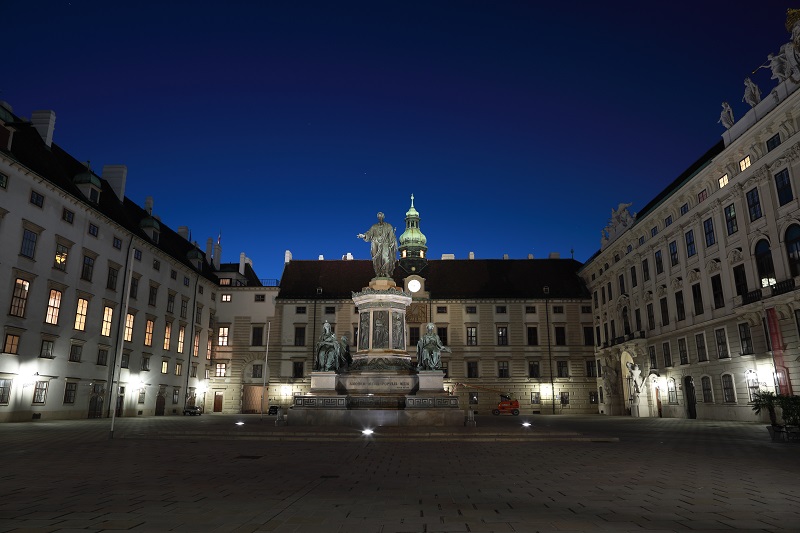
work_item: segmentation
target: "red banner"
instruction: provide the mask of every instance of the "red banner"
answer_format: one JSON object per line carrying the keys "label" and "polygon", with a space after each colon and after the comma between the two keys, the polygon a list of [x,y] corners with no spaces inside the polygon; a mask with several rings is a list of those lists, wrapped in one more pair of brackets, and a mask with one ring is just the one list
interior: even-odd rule
{"label": "red banner", "polygon": [[792,395],[792,389],[784,359],[784,344],[777,314],[775,308],[766,308],[767,317],[767,321],[771,344],[777,384],[780,394],[788,395]]}

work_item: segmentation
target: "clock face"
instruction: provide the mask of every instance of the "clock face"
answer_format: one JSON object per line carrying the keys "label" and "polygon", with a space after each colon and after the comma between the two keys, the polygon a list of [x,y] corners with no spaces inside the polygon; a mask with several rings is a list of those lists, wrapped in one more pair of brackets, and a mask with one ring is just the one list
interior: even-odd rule
{"label": "clock face", "polygon": [[419,291],[421,287],[421,284],[419,280],[415,279],[414,279],[408,282],[408,289],[413,293],[415,293]]}

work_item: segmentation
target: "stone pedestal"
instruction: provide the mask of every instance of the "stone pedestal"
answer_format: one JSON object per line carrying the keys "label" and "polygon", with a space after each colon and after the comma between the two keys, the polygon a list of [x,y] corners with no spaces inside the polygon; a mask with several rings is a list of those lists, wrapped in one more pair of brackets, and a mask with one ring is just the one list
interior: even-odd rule
{"label": "stone pedestal", "polygon": [[412,300],[411,296],[396,286],[393,280],[385,278],[375,278],[360,292],[352,294],[359,313],[359,327],[356,352],[350,367],[338,374],[334,372],[311,372],[311,394],[294,397],[293,405],[288,415],[288,425],[338,425],[359,427],[396,426],[448,426],[464,424],[464,413],[459,409],[458,397],[448,395],[443,386],[443,371],[416,371],[406,350],[405,325],[406,309]]}

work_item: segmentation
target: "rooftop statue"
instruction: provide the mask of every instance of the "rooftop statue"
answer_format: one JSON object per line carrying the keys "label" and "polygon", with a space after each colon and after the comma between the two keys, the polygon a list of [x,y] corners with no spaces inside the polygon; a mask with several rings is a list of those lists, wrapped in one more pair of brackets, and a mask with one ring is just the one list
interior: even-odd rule
{"label": "rooftop statue", "polygon": [[435,325],[429,322],[426,327],[427,333],[417,342],[417,368],[420,370],[441,370],[441,352],[451,352],[450,348],[444,346],[439,336],[435,332]]}
{"label": "rooftop statue", "polygon": [[371,243],[371,253],[374,269],[377,277],[390,278],[394,272],[398,245],[394,229],[390,224],[384,222],[384,214],[380,211],[377,215],[379,221],[371,227],[365,234],[358,234],[357,237]]}
{"label": "rooftop statue", "polygon": [[768,65],[772,72],[771,79],[776,79],[779,84],[785,81],[788,76],[788,66],[785,54],[783,50],[778,55],[768,54]]}
{"label": "rooftop statue", "polygon": [[718,123],[722,123],[722,124],[726,129],[730,129],[735,123],[734,119],[733,112],[730,106],[727,102],[722,102],[722,109]]}
{"label": "rooftop statue", "polygon": [[756,84],[748,77],[744,79],[745,90],[744,95],[742,101],[747,103],[751,108],[756,106],[761,100],[761,94],[760,90]]}

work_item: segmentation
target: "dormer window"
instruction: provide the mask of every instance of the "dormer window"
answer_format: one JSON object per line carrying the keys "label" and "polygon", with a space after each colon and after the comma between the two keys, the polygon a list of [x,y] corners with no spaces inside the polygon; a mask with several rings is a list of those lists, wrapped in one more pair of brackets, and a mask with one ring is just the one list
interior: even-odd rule
{"label": "dormer window", "polygon": [[89,198],[90,202],[94,203],[98,203],[99,201],[99,192],[96,188],[91,188],[89,192]]}

